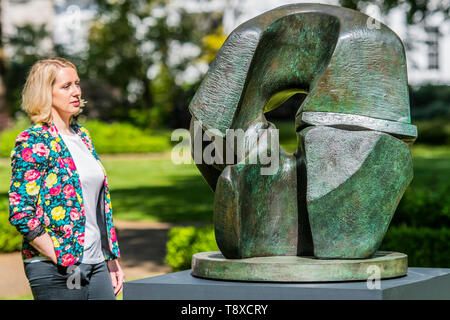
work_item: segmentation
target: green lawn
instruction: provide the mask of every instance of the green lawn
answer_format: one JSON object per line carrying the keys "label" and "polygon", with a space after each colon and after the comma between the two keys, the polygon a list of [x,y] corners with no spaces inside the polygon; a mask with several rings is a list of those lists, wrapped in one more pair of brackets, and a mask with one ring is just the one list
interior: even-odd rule
{"label": "green lawn", "polygon": [[[157,155],[119,156],[102,156],[103,164],[107,170],[115,218],[125,220],[140,220],[174,222],[189,221],[201,221],[212,224],[213,193],[200,174],[194,164],[184,165],[174,165],[170,158],[170,153]],[[450,186],[450,148],[415,145],[412,149],[414,160],[414,180],[409,188],[425,188],[436,189]],[[9,186],[10,177],[9,160],[2,158],[0,162],[0,199],[6,199]]]}
{"label": "green lawn", "polygon": [[149,157],[130,159],[119,157],[105,157],[103,162],[108,174],[108,180],[111,187],[111,194],[115,218],[125,220],[147,220],[171,222],[192,221],[199,221],[212,222],[212,215],[213,193],[202,177],[194,164],[185,164],[177,165],[173,164],[168,153],[162,158],[156,159]]}

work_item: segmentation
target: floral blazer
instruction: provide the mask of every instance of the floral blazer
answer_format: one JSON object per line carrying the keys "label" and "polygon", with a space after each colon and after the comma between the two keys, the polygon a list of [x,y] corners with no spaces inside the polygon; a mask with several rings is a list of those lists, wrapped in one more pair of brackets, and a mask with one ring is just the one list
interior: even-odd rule
{"label": "floral blazer", "polygon": [[[12,175],[9,194],[10,214],[9,220],[24,237],[22,249],[22,255],[24,259],[41,255],[30,243],[37,236],[47,232],[53,241],[58,265],[67,266],[75,264],[82,259],[84,243],[86,218],[82,195],[81,182],[74,162],[68,148],[59,134],[55,125],[35,124],[18,135],[11,157]],[[112,210],[109,190],[105,171],[95,150],[89,133],[85,128],[76,123],[72,123],[71,127],[81,138],[103,169],[105,176],[103,193],[100,193],[104,200],[104,225],[106,230],[101,230],[102,237],[109,245],[104,245],[103,252],[106,260],[112,260],[120,257],[118,243],[112,217]]]}

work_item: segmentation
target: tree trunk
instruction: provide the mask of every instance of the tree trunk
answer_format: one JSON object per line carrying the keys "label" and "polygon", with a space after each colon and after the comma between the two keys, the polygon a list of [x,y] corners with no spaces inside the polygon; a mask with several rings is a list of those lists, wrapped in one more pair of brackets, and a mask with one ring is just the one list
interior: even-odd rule
{"label": "tree trunk", "polygon": [[2,32],[2,21],[1,17],[2,15],[1,0],[0,1],[0,131],[6,127],[10,123],[9,114],[9,110],[6,97],[6,87],[4,82],[6,69],[5,66],[5,59],[2,40],[3,33]]}

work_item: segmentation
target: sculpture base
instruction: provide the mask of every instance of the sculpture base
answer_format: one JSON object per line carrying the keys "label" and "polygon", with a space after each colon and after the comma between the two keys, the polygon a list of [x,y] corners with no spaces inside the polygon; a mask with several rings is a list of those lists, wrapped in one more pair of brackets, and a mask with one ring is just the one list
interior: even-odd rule
{"label": "sculpture base", "polygon": [[192,275],[203,278],[223,280],[277,282],[315,282],[348,281],[375,279],[383,279],[399,277],[407,274],[407,255],[401,253],[382,251],[378,251],[371,259],[337,260],[327,260],[310,257],[286,256],[257,257],[242,259],[226,259],[219,251],[196,253],[192,258]]}

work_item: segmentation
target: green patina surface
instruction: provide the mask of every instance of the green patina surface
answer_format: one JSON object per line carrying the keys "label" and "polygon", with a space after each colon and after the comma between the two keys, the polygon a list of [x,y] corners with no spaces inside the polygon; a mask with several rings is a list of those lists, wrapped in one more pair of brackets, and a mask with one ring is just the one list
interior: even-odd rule
{"label": "green patina surface", "polygon": [[[306,146],[307,190],[307,208],[314,246],[314,256],[322,258],[366,258],[372,255],[380,245],[398,204],[413,176],[412,165],[412,157],[406,144],[390,135],[370,131],[360,132],[352,132],[326,127],[305,128],[304,141]],[[356,151],[364,156],[354,162],[344,161],[343,165],[339,165],[338,160],[355,157]]]}
{"label": "green patina surface", "polygon": [[284,255],[297,255],[298,215],[296,181],[296,159],[291,155],[281,152],[279,167],[276,173],[272,175],[261,175],[261,165],[243,163],[229,166],[222,172],[217,184],[214,202],[214,220],[216,240],[220,249],[227,258],[241,258],[257,256]]}
{"label": "green patina surface", "polygon": [[[410,121],[404,48],[399,38],[385,24],[373,30],[367,26],[368,16],[355,11],[334,6],[311,4],[299,4],[280,7],[246,22],[232,32],[219,52],[189,106],[193,121],[198,120],[202,122],[202,133],[208,129],[217,129],[225,140],[227,129],[241,129],[255,133],[270,126],[263,113],[275,109],[295,93],[307,94],[295,117],[300,146],[294,156],[280,151],[280,167],[271,175],[261,175],[261,163],[251,164],[236,161],[232,164],[196,164],[215,193],[214,208],[214,221],[217,242],[224,256],[229,259],[264,256],[287,256],[302,264],[298,256],[313,254],[318,258],[345,259],[364,259],[374,254],[381,242],[398,203],[412,178],[412,164],[408,146],[399,139],[412,143],[416,136]],[[328,269],[320,269],[323,264],[308,264],[301,272],[315,275],[319,272],[341,274],[335,279],[352,279],[353,275],[363,273],[361,269],[340,264]],[[205,271],[202,275],[227,279],[229,272],[239,272],[238,268],[246,268],[241,264],[208,264],[207,268],[199,261],[198,266]],[[399,264],[380,265],[398,276],[406,265],[406,257],[401,257]],[[261,263],[254,272],[281,274],[273,271],[274,266]],[[277,265],[279,269],[295,272],[290,266]],[[309,114],[310,122],[302,121],[302,113]],[[258,148],[251,145],[247,156]],[[207,147],[203,142],[201,152]]]}
{"label": "green patina surface", "polygon": [[[192,272],[194,276],[207,278],[244,281],[311,282],[344,281],[351,281],[373,279],[378,276],[382,279],[392,278],[407,275],[407,255],[400,253],[378,251],[372,259],[349,260],[323,260],[310,257],[281,256],[259,257],[244,259],[226,259],[219,251],[194,254],[192,261]],[[373,273],[379,271],[379,274]]]}

